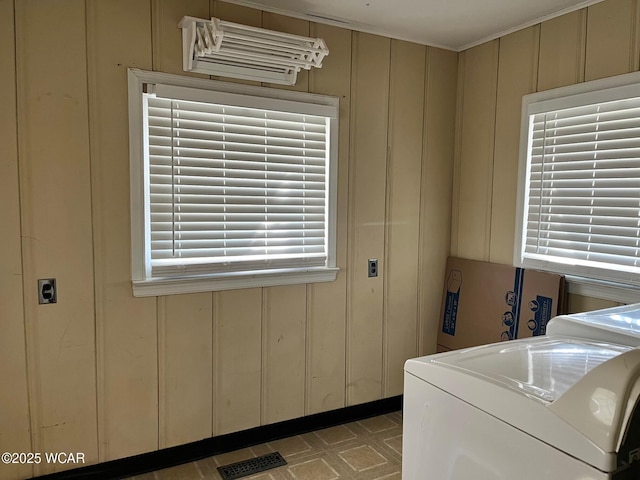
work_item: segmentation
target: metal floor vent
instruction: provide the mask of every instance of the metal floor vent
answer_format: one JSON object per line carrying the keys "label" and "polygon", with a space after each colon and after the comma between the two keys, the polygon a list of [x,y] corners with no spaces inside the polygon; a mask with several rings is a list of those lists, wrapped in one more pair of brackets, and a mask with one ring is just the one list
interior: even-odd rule
{"label": "metal floor vent", "polygon": [[223,466],[217,468],[223,480],[232,480],[257,473],[288,464],[278,452],[274,452],[265,455]]}

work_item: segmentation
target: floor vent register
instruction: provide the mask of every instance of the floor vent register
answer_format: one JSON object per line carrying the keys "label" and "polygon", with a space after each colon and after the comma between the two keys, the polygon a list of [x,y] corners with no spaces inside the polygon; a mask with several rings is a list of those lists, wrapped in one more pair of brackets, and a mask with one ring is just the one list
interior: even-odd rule
{"label": "floor vent register", "polygon": [[262,472],[268,470],[288,464],[278,452],[274,452],[262,456],[253,458],[227,465],[221,466],[217,468],[223,480],[232,480]]}

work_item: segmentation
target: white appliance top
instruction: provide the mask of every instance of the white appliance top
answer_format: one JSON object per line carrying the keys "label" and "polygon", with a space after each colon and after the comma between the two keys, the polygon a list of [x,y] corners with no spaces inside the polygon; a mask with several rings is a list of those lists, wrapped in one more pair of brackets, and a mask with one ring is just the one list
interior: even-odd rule
{"label": "white appliance top", "polygon": [[581,313],[557,316],[550,320],[546,328],[546,333],[549,337],[553,335],[570,336],[593,339],[609,343],[618,343],[626,345],[640,346],[640,303]]}
{"label": "white appliance top", "polygon": [[437,364],[441,364],[447,368],[463,371],[466,375],[477,376],[546,404],[553,402],[573,386],[596,366],[630,349],[626,346],[587,343],[568,338],[564,339],[549,339],[545,341],[512,343],[499,343],[496,348],[482,348],[463,351],[458,355],[452,355],[431,360]]}
{"label": "white appliance top", "polygon": [[617,453],[640,390],[640,350],[629,346],[608,344],[560,336],[541,336],[449,352],[408,360],[405,365],[405,371],[445,391],[471,405],[605,472],[613,472],[617,467]]}

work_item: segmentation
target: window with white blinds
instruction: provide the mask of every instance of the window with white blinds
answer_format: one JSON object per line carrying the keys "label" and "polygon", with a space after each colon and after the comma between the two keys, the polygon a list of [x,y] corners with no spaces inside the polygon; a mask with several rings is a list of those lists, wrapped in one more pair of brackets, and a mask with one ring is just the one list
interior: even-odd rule
{"label": "window with white blinds", "polygon": [[[522,265],[575,275],[640,286],[640,88],[636,85],[626,85],[567,96],[536,101],[536,94],[525,98],[523,122],[526,127],[526,163],[521,170],[526,173],[521,186],[522,219],[517,233],[516,262]],[[603,82],[595,82],[594,88],[603,86]],[[558,96],[561,90],[552,91]],[[588,89],[589,83],[581,88]]]}
{"label": "window with white blinds", "polygon": [[[335,184],[335,137],[338,105],[330,96],[325,104],[301,101],[298,93],[243,86],[230,86],[226,89],[210,89],[219,82],[206,81],[208,88],[200,90],[191,86],[144,82],[140,99],[143,146],[142,173],[145,206],[144,221],[144,275],[137,281],[168,281],[173,284],[179,279],[193,279],[206,282],[198,290],[219,289],[325,280],[312,275],[306,280],[299,273],[335,270]],[[323,99],[316,96],[308,96],[316,102]]]}

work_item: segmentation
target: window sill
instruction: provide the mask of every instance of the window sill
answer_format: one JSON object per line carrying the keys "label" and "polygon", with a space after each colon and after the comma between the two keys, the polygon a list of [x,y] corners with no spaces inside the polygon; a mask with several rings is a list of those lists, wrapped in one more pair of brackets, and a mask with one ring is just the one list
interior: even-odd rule
{"label": "window sill", "polygon": [[236,289],[302,284],[334,281],[339,271],[337,267],[308,269],[288,269],[264,271],[241,272],[185,277],[176,277],[158,278],[146,280],[134,280],[132,284],[134,297],[144,297],[217,291]]}
{"label": "window sill", "polygon": [[568,293],[597,298],[627,304],[636,303],[640,301],[640,288],[625,284],[603,281],[599,281],[582,277],[572,276],[566,275]]}

